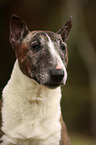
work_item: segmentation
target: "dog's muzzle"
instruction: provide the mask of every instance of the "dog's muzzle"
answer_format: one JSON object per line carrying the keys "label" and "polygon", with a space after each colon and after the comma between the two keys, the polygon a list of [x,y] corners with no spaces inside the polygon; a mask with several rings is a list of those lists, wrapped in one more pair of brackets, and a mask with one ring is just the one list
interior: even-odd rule
{"label": "dog's muzzle", "polygon": [[53,69],[51,70],[50,71],[50,79],[51,81],[47,84],[45,85],[50,88],[55,88],[61,85],[63,85],[64,71],[61,69]]}

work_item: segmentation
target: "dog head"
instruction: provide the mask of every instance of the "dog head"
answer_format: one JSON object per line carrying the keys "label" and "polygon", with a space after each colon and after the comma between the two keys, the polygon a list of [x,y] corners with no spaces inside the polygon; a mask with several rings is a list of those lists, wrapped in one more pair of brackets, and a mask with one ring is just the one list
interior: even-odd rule
{"label": "dog head", "polygon": [[12,15],[10,23],[10,32],[9,39],[13,49],[14,49],[15,53],[19,63],[20,68],[23,73],[30,78],[35,80],[36,81],[40,84],[44,85],[50,88],[54,88],[60,86],[60,85],[64,85],[67,79],[67,74],[66,67],[68,62],[68,58],[66,41],[72,25],[72,19],[71,19],[68,21],[66,23],[62,29],[61,29],[56,33],[49,31],[29,31],[26,25],[22,19],[15,15]]}

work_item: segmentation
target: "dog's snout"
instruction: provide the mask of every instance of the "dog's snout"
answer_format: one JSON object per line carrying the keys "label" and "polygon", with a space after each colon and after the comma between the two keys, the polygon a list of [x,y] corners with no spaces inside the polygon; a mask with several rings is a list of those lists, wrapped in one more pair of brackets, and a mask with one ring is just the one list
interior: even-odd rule
{"label": "dog's snout", "polygon": [[51,77],[55,80],[57,81],[61,81],[63,79],[64,75],[64,71],[61,69],[52,69],[50,72]]}

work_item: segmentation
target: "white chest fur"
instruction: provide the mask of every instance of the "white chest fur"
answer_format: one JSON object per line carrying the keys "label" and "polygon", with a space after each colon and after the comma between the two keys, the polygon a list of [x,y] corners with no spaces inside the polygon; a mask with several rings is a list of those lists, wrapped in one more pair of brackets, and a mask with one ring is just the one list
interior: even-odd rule
{"label": "white chest fur", "polygon": [[2,145],[11,145],[15,144],[22,145],[59,145],[60,138],[61,134],[61,126],[59,121],[61,112],[60,113],[60,108],[61,90],[59,86],[57,89],[49,89],[43,86],[38,84],[33,80],[25,76],[21,71],[18,65],[18,61],[16,61],[11,77],[11,78],[6,86],[3,91],[3,100],[2,115],[3,121],[2,128],[3,132],[4,130],[5,136],[3,136],[3,141],[4,141]]}

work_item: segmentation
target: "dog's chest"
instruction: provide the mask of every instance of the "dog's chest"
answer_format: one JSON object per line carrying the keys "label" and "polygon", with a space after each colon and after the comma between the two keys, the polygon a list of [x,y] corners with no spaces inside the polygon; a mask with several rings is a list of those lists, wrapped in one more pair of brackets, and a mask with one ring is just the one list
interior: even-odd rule
{"label": "dog's chest", "polygon": [[[46,121],[41,120],[41,121],[33,119],[35,120],[31,122],[22,121],[22,124],[18,126],[16,130],[15,129],[16,133],[15,135],[13,131],[14,137],[18,136],[18,142],[17,140],[16,143],[17,141],[19,145],[46,145],[59,145],[61,134],[61,127],[59,122],[55,122],[51,123],[50,120],[46,120]],[[21,135],[19,136],[17,135]]]}
{"label": "dog's chest", "polygon": [[[59,143],[61,132],[61,128],[59,120],[60,116],[60,109],[57,103],[56,104],[54,103],[52,108],[52,105],[50,101],[46,103],[46,102],[41,103],[38,101],[33,103],[28,101],[24,98],[20,100],[20,97],[19,100],[18,110],[16,111],[14,106],[14,108],[12,112],[12,108],[7,108],[5,107],[6,103],[4,106],[4,111],[5,109],[7,110],[4,119],[3,129],[6,134],[6,131],[8,135],[11,136],[12,136],[13,140],[17,140],[15,141],[20,145],[41,145],[59,145]],[[7,116],[9,113],[13,115],[11,116],[10,114],[10,118],[8,121]],[[56,105],[56,108],[53,107]],[[15,110],[15,115],[14,113]],[[18,117],[19,115],[19,119]],[[6,121],[7,119],[7,123]]]}

